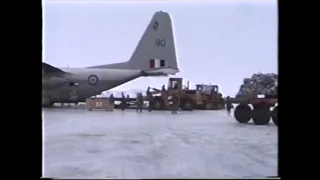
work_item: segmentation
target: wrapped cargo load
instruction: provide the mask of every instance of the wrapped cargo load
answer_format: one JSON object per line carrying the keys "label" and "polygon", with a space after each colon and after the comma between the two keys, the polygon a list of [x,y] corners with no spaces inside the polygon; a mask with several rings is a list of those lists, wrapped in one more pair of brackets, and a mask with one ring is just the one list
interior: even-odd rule
{"label": "wrapped cargo load", "polygon": [[263,95],[269,95],[276,96],[277,94],[277,88],[278,84],[277,79],[278,79],[278,75],[274,73],[255,73],[257,74],[253,74],[251,78],[244,78],[243,83],[240,87],[237,96],[254,97],[252,96]]}

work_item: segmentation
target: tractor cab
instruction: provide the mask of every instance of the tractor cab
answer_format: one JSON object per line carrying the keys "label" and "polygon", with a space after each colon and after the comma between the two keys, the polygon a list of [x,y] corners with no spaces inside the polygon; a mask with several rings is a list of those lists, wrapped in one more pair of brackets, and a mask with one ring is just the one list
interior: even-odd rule
{"label": "tractor cab", "polygon": [[222,99],[222,95],[223,94],[219,93],[219,86],[217,85],[209,85],[203,84],[199,84],[195,86],[197,87],[196,88],[197,92],[204,94],[205,94],[211,97],[212,100],[218,100]]}
{"label": "tractor cab", "polygon": [[175,90],[181,90],[182,88],[182,80],[183,82],[182,78],[169,78],[168,86],[168,90],[174,89]]}
{"label": "tractor cab", "polygon": [[194,90],[190,90],[189,87],[189,81],[188,84],[185,86],[183,86],[183,79],[181,78],[169,78],[168,89],[169,90],[174,91],[174,93],[179,93],[181,95],[190,94],[194,94],[197,92]]}
{"label": "tractor cab", "polygon": [[219,90],[219,87],[216,85],[211,85],[201,84],[197,84],[196,86],[196,90],[202,93],[207,94],[218,94]]}

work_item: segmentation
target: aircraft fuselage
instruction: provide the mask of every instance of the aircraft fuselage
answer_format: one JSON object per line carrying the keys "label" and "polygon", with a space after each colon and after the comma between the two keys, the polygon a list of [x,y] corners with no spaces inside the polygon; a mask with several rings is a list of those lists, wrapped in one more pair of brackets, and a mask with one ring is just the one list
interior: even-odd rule
{"label": "aircraft fuselage", "polygon": [[68,73],[63,76],[65,77],[44,77],[43,82],[43,88],[42,97],[44,101],[48,100],[52,102],[59,102],[63,103],[74,102],[83,102],[89,97],[99,94],[104,91],[111,89],[117,86],[142,76],[143,74],[141,70],[108,69],[85,68],[59,68]]}

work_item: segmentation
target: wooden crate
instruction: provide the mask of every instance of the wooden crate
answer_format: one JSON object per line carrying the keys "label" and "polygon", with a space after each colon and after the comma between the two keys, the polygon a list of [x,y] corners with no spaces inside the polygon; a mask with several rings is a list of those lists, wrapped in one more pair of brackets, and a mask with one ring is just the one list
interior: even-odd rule
{"label": "wooden crate", "polygon": [[107,98],[87,98],[86,101],[87,108],[91,111],[91,110],[96,109],[108,110],[109,108],[109,99]]}

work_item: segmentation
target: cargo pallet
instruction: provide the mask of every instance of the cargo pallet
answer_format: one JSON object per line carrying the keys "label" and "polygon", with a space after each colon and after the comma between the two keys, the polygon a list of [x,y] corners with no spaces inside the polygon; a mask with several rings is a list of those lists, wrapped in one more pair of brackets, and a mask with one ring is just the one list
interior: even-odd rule
{"label": "cargo pallet", "polygon": [[94,97],[96,98],[87,98],[86,100],[86,104],[89,111],[96,110],[103,110],[107,111],[111,110],[111,111],[114,109],[110,109],[110,105],[109,98],[99,97],[101,98]]}
{"label": "cargo pallet", "polygon": [[[255,97],[249,98],[251,97],[243,97],[227,98],[225,103],[238,104],[234,111],[234,116],[236,120],[240,123],[247,123],[252,119],[255,125],[267,125],[270,121],[271,118],[275,125],[278,125],[278,100],[277,96],[266,96],[262,98]],[[271,110],[272,106],[274,108]],[[251,107],[252,105],[253,109]]]}

